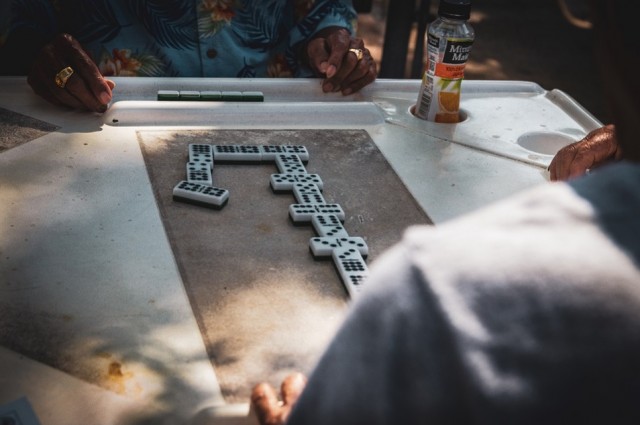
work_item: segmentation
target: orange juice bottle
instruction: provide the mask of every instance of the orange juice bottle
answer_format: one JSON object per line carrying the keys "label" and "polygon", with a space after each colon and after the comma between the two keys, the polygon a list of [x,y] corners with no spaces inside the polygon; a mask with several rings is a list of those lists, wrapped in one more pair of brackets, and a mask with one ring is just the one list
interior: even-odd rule
{"label": "orange juice bottle", "polygon": [[414,114],[418,117],[426,120],[445,123],[455,123],[460,121],[459,112],[461,85],[464,75],[464,70],[475,36],[474,30],[468,22],[470,14],[470,0],[440,0],[438,11],[438,18],[429,25],[426,37],[426,57],[421,86]]}

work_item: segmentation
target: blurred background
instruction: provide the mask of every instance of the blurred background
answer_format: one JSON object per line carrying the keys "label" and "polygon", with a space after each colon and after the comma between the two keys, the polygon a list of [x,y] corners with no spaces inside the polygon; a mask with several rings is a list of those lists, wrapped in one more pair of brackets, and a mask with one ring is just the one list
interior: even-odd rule
{"label": "blurred background", "polygon": [[[609,122],[592,43],[592,32],[588,24],[588,0],[472,0],[472,12],[470,22],[477,34],[465,72],[465,79],[484,80],[518,80],[535,82],[546,90],[559,89],[571,96],[603,123]],[[358,11],[358,36],[364,39],[378,65],[379,78],[421,78],[421,71],[423,55],[423,35],[428,23],[436,19],[438,0],[354,0],[354,5]]]}

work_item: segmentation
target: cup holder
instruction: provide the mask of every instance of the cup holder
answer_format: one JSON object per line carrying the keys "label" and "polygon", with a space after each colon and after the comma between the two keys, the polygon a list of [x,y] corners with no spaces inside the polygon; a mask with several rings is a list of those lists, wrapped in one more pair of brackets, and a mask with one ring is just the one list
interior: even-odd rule
{"label": "cup holder", "polygon": [[518,138],[516,143],[523,148],[538,154],[547,155],[555,155],[560,149],[569,144],[576,142],[573,138],[564,134],[546,131],[539,131],[535,132],[524,133]]}
{"label": "cup holder", "polygon": [[[448,117],[443,117],[444,121],[436,121],[432,123],[436,124],[449,125],[462,123],[468,119],[468,114],[464,109],[460,109],[458,115],[458,120],[449,122],[446,121]],[[415,112],[415,106],[417,105],[413,104],[409,109],[411,116],[422,121],[426,121],[416,116],[414,112]]]}

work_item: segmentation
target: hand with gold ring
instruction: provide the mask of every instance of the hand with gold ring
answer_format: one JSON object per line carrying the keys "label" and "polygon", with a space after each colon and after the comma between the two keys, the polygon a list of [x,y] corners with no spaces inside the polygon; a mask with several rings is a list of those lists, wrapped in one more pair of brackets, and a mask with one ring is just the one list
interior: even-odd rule
{"label": "hand with gold ring", "polygon": [[104,78],[96,65],[82,47],[78,41],[68,34],[61,34],[41,50],[29,73],[27,80],[34,92],[54,104],[98,112],[105,112],[112,97],[112,89],[116,86],[113,82]]}
{"label": "hand with gold ring", "polygon": [[336,27],[328,27],[316,34],[308,43],[306,49],[308,64],[318,75],[324,77],[322,88],[325,93],[341,91],[343,95],[348,95],[358,91],[375,80],[377,76],[377,69],[376,64],[362,39],[351,37],[350,33],[344,28]]}
{"label": "hand with gold ring", "polygon": [[349,51],[355,54],[358,61],[362,60],[364,56],[363,50],[362,49],[350,48]]}
{"label": "hand with gold ring", "polygon": [[54,80],[56,84],[59,88],[65,88],[66,84],[68,80],[74,72],[73,68],[69,66],[67,66],[57,73]]}

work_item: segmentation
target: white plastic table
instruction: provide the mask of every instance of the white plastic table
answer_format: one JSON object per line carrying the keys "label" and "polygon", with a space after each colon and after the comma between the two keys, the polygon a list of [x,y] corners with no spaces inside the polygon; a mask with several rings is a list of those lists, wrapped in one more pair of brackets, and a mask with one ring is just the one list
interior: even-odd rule
{"label": "white plastic table", "polygon": [[[546,169],[555,151],[601,125],[591,114],[560,90],[548,91],[531,82],[464,81],[461,106],[465,120],[458,124],[438,124],[419,120],[410,113],[421,82],[414,80],[379,80],[352,97],[322,93],[317,80],[203,79],[115,79],[117,86],[112,107],[103,115],[55,108],[34,95],[23,78],[0,77],[0,108],[53,124],[59,129],[0,153],[0,326],[5,336],[15,328],[26,333],[34,351],[55,348],[56,362],[66,365],[64,372],[0,345],[0,406],[25,396],[43,425],[96,424],[136,424],[153,417],[153,423],[248,423],[247,404],[227,404],[223,398],[162,224],[135,132],[143,129],[365,129],[417,202],[436,225],[530,187],[547,183]],[[155,99],[159,89],[263,91],[265,102],[160,102]],[[318,354],[339,322],[338,316],[308,344]]]}

